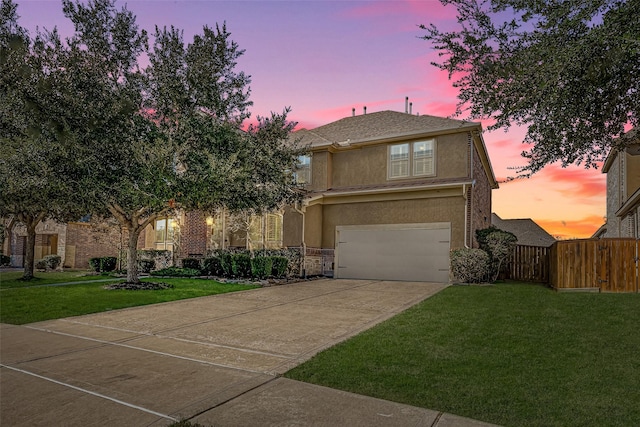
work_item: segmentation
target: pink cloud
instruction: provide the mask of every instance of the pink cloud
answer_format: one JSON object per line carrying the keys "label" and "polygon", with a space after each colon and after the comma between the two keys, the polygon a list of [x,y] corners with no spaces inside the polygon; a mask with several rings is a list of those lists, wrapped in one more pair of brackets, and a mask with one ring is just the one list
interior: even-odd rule
{"label": "pink cloud", "polygon": [[[549,180],[554,184],[552,188],[566,197],[574,199],[581,198],[602,197],[606,192],[606,177],[600,170],[588,169],[580,169],[576,167],[568,168],[562,168],[556,165],[546,167],[540,175]],[[570,184],[567,186],[560,186],[557,184]]]}
{"label": "pink cloud", "polygon": [[423,23],[419,21],[430,20],[455,19],[456,15],[456,8],[446,7],[439,2],[434,1],[412,0],[404,1],[382,2],[372,2],[362,6],[354,7],[343,13],[344,17],[355,18],[388,17],[390,16],[407,15],[416,18],[416,25]]}

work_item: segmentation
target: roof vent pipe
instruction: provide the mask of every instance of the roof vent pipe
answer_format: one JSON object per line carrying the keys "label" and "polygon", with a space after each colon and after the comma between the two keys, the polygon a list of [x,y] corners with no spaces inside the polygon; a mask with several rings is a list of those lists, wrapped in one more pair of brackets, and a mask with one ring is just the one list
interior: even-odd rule
{"label": "roof vent pipe", "polygon": [[407,97],[409,96],[405,97],[405,113],[406,113],[410,112],[408,110],[408,103],[409,97]]}
{"label": "roof vent pipe", "polygon": [[363,109],[365,116],[366,114],[366,112],[367,108],[368,107],[364,106]]}
{"label": "roof vent pipe", "polygon": [[353,108],[352,109],[352,116],[355,116],[355,110],[357,109]]}
{"label": "roof vent pipe", "polygon": [[409,114],[412,114],[412,103],[410,103],[409,106]]}

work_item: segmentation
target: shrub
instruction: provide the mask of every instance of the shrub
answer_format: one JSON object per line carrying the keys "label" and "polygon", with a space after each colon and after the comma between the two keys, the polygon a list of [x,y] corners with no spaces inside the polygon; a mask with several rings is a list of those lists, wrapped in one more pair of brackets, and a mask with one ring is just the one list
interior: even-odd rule
{"label": "shrub", "polygon": [[272,258],[263,256],[255,256],[251,261],[251,268],[252,276],[260,279],[264,279],[271,275],[272,267]]}
{"label": "shrub", "polygon": [[227,277],[229,277],[233,276],[233,254],[229,252],[224,252],[220,254],[221,267],[223,271],[223,275]]}
{"label": "shrub", "polygon": [[484,251],[480,249],[475,249],[464,248],[451,250],[451,270],[455,278],[464,283],[481,283],[486,279],[489,267],[489,255]]}
{"label": "shrub", "polygon": [[234,276],[239,277],[251,277],[251,258],[249,254],[242,253],[232,254],[232,271]]}
{"label": "shrub", "polygon": [[487,235],[481,248],[488,253],[490,262],[490,275],[489,279],[491,282],[495,282],[499,275],[501,268],[505,264],[512,252],[517,240],[516,236],[511,233],[500,230],[496,230]]}
{"label": "shrub", "polygon": [[271,274],[277,278],[281,278],[285,276],[287,271],[288,263],[288,258],[281,256],[272,256],[272,270]]}
{"label": "shrub", "polygon": [[182,277],[192,277],[200,275],[200,270],[198,269],[187,268],[171,267],[162,269],[151,272],[151,276],[161,276]]}
{"label": "shrub", "polygon": [[106,257],[102,257],[101,260],[101,271],[106,272],[110,272],[115,270],[117,265],[117,258],[115,257],[108,256]]}
{"label": "shrub", "polygon": [[99,257],[89,258],[89,264],[91,268],[92,269],[96,272],[100,272],[101,270],[101,262],[102,258]]}
{"label": "shrub", "polygon": [[184,258],[182,261],[182,267],[188,269],[192,269],[201,270],[201,267],[200,260],[196,258]]}
{"label": "shrub", "polygon": [[203,273],[208,275],[215,276],[221,276],[225,273],[222,267],[221,259],[218,257],[209,257],[203,259],[202,267]]}
{"label": "shrub", "polygon": [[44,259],[40,259],[40,260],[35,261],[35,268],[39,270],[46,270],[47,268],[47,264],[45,260]]}
{"label": "shrub", "polygon": [[144,273],[150,273],[155,267],[155,262],[154,260],[144,259],[140,259],[142,260],[138,260],[138,264],[139,272]]}
{"label": "shrub", "polygon": [[56,270],[61,264],[62,260],[60,255],[51,254],[53,255],[48,255],[43,258],[43,262],[44,261],[46,265],[46,269],[52,270]]}
{"label": "shrub", "polygon": [[10,256],[4,255],[0,255],[0,265],[5,266],[9,266],[11,261],[10,258]]}

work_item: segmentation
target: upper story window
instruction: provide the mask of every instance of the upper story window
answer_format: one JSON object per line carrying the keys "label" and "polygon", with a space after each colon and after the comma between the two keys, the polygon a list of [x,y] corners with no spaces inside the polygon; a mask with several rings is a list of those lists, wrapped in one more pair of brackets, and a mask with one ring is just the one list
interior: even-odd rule
{"label": "upper story window", "polygon": [[297,169],[295,175],[296,182],[300,184],[311,184],[311,156],[309,155],[298,156],[298,160]]}
{"label": "upper story window", "polygon": [[389,146],[388,178],[400,178],[414,176],[430,176],[435,174],[435,155],[434,157],[435,140],[429,139],[430,140],[419,141],[411,143],[395,144]]}

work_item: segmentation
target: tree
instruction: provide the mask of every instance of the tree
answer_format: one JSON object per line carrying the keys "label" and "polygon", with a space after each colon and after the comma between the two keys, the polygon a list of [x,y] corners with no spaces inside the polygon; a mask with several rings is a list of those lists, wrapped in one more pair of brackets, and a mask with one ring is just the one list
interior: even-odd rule
{"label": "tree", "polygon": [[531,2],[519,0],[440,0],[444,5],[451,4],[457,8],[460,28],[456,31],[442,31],[433,25],[420,25],[426,32],[424,39],[431,41],[444,61],[432,64],[448,72],[459,92],[458,114],[467,109],[473,118],[490,118],[496,121],[488,129],[508,128],[514,124],[528,127],[524,142],[532,147],[522,153],[529,163],[519,171],[527,176],[554,162],[561,162],[563,167],[573,163],[590,168],[605,157],[611,147],[622,148],[632,140],[624,131],[626,126],[640,126],[640,0],[560,0]]}
{"label": "tree", "polygon": [[[241,130],[243,120],[249,116],[249,77],[241,72],[235,72],[236,60],[243,53],[231,39],[224,25],[213,30],[207,27],[185,47],[181,32],[174,28],[156,29],[152,49],[147,48],[147,33],[139,30],[130,11],[116,9],[112,0],[94,0],[85,5],[64,0],[62,5],[66,16],[74,23],[76,32],[68,41],[70,79],[75,103],[74,112],[81,180],[78,191],[94,213],[114,216],[127,233],[127,281],[138,283],[137,243],[140,233],[157,219],[180,209],[212,210],[223,205],[232,210],[273,208],[298,196],[291,175],[300,150],[286,142],[294,124],[287,121],[285,113],[258,120],[258,125]],[[141,53],[148,54],[150,64],[144,71],[137,66]]]}
{"label": "tree", "polygon": [[79,218],[83,205],[74,192],[72,183],[74,159],[71,149],[74,138],[62,120],[55,99],[55,88],[60,82],[56,69],[57,56],[52,50],[45,48],[42,33],[32,41],[25,30],[18,25],[17,6],[9,0],[3,0],[0,10],[0,125],[2,132],[0,139],[3,148],[0,152],[0,217],[9,217],[22,223],[27,231],[23,279],[33,279],[36,226],[45,219],[69,220]]}

